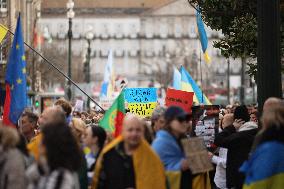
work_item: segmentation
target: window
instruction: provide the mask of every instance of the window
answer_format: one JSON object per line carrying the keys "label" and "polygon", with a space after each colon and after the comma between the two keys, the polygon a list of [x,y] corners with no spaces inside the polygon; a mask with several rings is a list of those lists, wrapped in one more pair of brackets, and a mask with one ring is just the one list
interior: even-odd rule
{"label": "window", "polygon": [[7,12],[7,0],[0,0],[0,12]]}

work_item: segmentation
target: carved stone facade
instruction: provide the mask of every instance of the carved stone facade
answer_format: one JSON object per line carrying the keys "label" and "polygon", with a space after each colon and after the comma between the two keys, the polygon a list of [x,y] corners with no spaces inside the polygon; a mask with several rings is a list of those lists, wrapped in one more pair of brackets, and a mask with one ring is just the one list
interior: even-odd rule
{"label": "carved stone facade", "polygon": [[[80,6],[76,8],[76,4],[82,1],[75,1],[75,17],[73,20],[73,36],[72,47],[73,57],[82,57],[82,62],[75,62],[83,66],[83,58],[87,50],[85,36],[87,32],[91,30],[94,34],[94,38],[91,42],[91,80],[99,85],[103,78],[104,70],[107,60],[108,49],[112,49],[114,53],[114,66],[116,75],[127,77],[129,82],[129,86],[147,86],[152,79],[156,80],[154,74],[160,72],[165,73],[170,72],[174,64],[177,67],[184,64],[196,80],[200,81],[200,66],[199,62],[201,47],[196,31],[196,20],[195,11],[185,0],[177,0],[175,1],[166,1],[162,2],[157,6],[142,6],[130,7],[122,6],[110,7],[106,6],[102,7],[84,7],[79,3]],[[58,7],[50,7],[46,4],[43,8],[43,16],[39,23],[43,33],[47,33],[57,45],[60,52],[67,55],[67,39],[68,21],[66,17],[66,9]],[[219,32],[206,28],[209,40],[208,47],[209,54],[212,60],[211,65],[206,65],[203,61],[203,54],[201,57],[201,62],[204,79],[207,79],[208,83],[216,83],[217,85],[226,78],[227,67],[226,60],[220,55],[220,51],[212,47],[214,39],[222,37]],[[232,73],[239,74],[240,66],[237,61],[232,61],[231,68]],[[52,44],[45,43],[47,46]]]}

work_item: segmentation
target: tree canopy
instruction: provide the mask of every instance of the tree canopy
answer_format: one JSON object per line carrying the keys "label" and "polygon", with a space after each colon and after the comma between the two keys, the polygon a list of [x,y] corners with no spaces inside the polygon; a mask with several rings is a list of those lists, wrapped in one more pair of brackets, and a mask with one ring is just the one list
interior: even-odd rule
{"label": "tree canopy", "polygon": [[[202,15],[204,22],[214,30],[219,30],[223,33],[224,37],[214,42],[213,46],[221,50],[222,55],[228,58],[229,57],[237,58],[240,57],[249,58],[252,60],[256,58],[257,54],[257,0],[187,0],[191,5],[199,9]],[[256,66],[253,61],[248,63],[249,67],[248,73],[253,76],[256,72]]]}

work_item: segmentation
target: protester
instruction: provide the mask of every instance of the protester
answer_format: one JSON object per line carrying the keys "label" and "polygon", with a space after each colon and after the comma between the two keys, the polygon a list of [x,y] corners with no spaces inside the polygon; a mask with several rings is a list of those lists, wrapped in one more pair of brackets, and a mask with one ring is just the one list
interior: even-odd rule
{"label": "protester", "polygon": [[[278,104],[283,104],[283,100],[280,99],[275,97],[271,97],[269,98],[264,102],[263,109],[263,113],[270,111],[270,109],[273,109],[274,107],[280,105]],[[264,131],[263,129],[259,131],[255,137],[254,143],[253,143],[252,147],[251,152],[254,152],[256,148],[260,142],[262,133]]]}
{"label": "protester", "polygon": [[76,172],[80,167],[82,163],[82,154],[76,140],[67,124],[55,123],[50,123],[45,126],[42,130],[42,142],[40,148],[39,161],[33,165],[27,170],[27,174],[29,179],[29,189],[68,189],[66,188],[78,189],[80,188],[78,176]]}
{"label": "protester", "polygon": [[133,115],[129,114],[124,118],[123,125],[122,136],[117,138],[107,146],[105,147],[97,161],[93,180],[92,189],[135,189],[133,188],[142,189],[166,189],[166,182],[163,165],[160,160],[150,147],[143,137],[143,124],[140,119]]}
{"label": "protester", "polygon": [[233,124],[225,128],[222,132],[218,133],[215,137],[215,142],[214,140],[215,145],[228,149],[227,156],[226,174],[227,188],[234,188],[238,189],[241,188],[244,180],[244,176],[238,171],[243,162],[248,159],[248,156],[251,149],[254,138],[258,130],[258,126],[253,122],[249,122],[250,119],[247,107],[243,105],[235,108],[234,114],[234,118],[235,120]]}
{"label": "protester", "polygon": [[250,189],[267,189],[265,188],[273,189],[284,188],[284,161],[283,163],[284,155],[284,104],[280,103],[269,108],[269,111],[264,111],[262,119],[261,118],[263,128],[261,137],[256,149],[247,162],[245,162],[241,168],[241,171],[245,173],[246,177],[245,182],[245,188]]}
{"label": "protester", "polygon": [[16,129],[1,126],[0,129],[0,188],[3,189],[26,189],[27,185],[27,180],[25,176],[25,160],[23,155],[16,147],[19,141],[19,136],[16,130]]}
{"label": "protester", "polygon": [[189,164],[185,157],[181,143],[181,139],[186,136],[185,135],[187,131],[187,126],[186,122],[189,116],[181,108],[174,106],[172,106],[166,110],[164,116],[165,120],[165,124],[164,129],[158,131],[156,135],[156,139],[153,141],[152,146],[155,151],[161,159],[167,171],[182,171],[181,180],[181,184],[180,189],[187,189],[192,188],[192,176],[189,169]]}
{"label": "protester", "polygon": [[165,125],[164,114],[166,110],[164,107],[157,107],[153,112],[151,119],[151,126],[154,133],[154,136],[159,130],[163,129],[164,125]]}
{"label": "protester", "polygon": [[91,125],[93,126],[89,126],[86,130],[86,132],[83,142],[84,140],[84,145],[90,149],[90,152],[85,155],[86,161],[87,159],[88,172],[88,176],[89,184],[91,184],[91,180],[93,176],[93,172],[95,167],[95,162],[104,146],[107,134],[106,136],[106,134],[105,130],[97,125]]}
{"label": "protester", "polygon": [[256,122],[254,123],[258,124],[258,118],[259,120],[258,116],[259,118],[258,113],[257,111],[253,111],[250,115],[250,121],[252,122]]}
{"label": "protester", "polygon": [[79,144],[81,145],[82,143],[83,135],[85,134],[86,130],[86,124],[81,119],[77,118],[72,118],[72,119],[69,125],[70,125],[71,130]]}
{"label": "protester", "polygon": [[38,160],[39,150],[39,146],[41,142],[42,135],[41,134],[41,130],[46,126],[44,125],[48,125],[51,123],[58,123],[58,125],[63,125],[66,123],[66,119],[65,114],[61,107],[59,106],[53,106],[55,107],[50,107],[46,108],[40,116],[38,120],[39,134],[32,140],[30,142],[27,146],[28,149],[32,156],[37,160]]}
{"label": "protester", "polygon": [[36,133],[35,132],[36,127],[37,129],[38,116],[32,112],[28,111],[26,111],[21,115],[19,123],[19,131],[24,137],[27,142],[30,142],[32,138],[34,138]]}
{"label": "protester", "polygon": [[62,98],[58,100],[57,100],[54,105],[56,106],[60,106],[63,110],[65,112],[66,120],[68,124],[70,123],[72,119],[72,114],[71,116],[72,110],[72,106],[68,101],[63,98]]}
{"label": "protester", "polygon": [[[208,152],[209,158],[211,159],[212,163],[216,164],[216,170],[214,180],[214,182],[218,188],[219,189],[225,189],[227,188],[226,183],[226,172],[227,154],[227,149],[225,148],[220,147],[218,153],[219,151],[219,155],[217,156],[210,152]],[[234,118],[233,114],[228,114],[224,115],[221,121],[220,127],[219,128],[219,132],[222,132],[223,129],[233,124],[234,120]]]}
{"label": "protester", "polygon": [[274,97],[269,97],[271,98],[268,98],[265,102],[263,106],[263,112],[268,111],[275,106],[276,106],[282,102],[282,100],[278,98]]}

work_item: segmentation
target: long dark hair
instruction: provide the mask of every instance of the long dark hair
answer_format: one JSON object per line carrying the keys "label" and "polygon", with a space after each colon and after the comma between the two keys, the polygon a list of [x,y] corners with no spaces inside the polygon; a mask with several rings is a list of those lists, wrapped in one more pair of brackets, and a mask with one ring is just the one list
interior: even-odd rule
{"label": "long dark hair", "polygon": [[48,164],[51,170],[51,171],[55,170],[59,168],[63,168],[67,169],[71,171],[77,171],[81,167],[83,160],[83,155],[77,142],[70,129],[67,125],[68,124],[59,124],[54,123],[45,126],[42,131],[43,135],[43,139],[42,142],[46,149],[46,153]]}
{"label": "long dark hair", "polygon": [[107,135],[105,130],[101,127],[95,124],[91,126],[92,133],[92,137],[97,137],[98,139],[98,143],[99,151],[97,155],[98,156],[102,149],[103,149]]}

